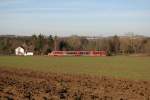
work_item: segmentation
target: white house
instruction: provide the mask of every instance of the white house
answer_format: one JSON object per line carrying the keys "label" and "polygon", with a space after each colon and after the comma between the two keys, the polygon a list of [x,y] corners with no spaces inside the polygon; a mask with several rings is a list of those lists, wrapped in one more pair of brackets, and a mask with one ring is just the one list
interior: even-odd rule
{"label": "white house", "polygon": [[22,47],[17,47],[15,50],[15,54],[21,56],[33,56],[34,55],[33,52],[29,52]]}
{"label": "white house", "polygon": [[15,50],[15,54],[18,55],[25,55],[25,51],[24,48],[20,47],[17,47]]}

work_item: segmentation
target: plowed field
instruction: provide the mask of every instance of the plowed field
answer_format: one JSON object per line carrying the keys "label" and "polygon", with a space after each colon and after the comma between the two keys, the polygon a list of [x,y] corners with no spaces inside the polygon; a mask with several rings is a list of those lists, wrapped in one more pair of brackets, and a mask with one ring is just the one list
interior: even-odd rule
{"label": "plowed field", "polygon": [[94,76],[79,74],[65,74],[59,73],[43,72],[27,70],[15,69],[7,68],[0,68],[0,100],[150,100],[150,81],[132,80],[119,78],[115,78],[100,76]]}

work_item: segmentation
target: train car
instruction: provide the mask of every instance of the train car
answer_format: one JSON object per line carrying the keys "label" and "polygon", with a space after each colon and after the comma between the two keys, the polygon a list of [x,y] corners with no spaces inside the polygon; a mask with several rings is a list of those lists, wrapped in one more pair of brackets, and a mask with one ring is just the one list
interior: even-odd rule
{"label": "train car", "polygon": [[65,51],[52,51],[52,52],[47,55],[50,56],[65,56],[66,52],[65,54]]}
{"label": "train car", "polygon": [[104,51],[90,51],[92,52],[91,55],[94,56],[106,56],[106,52]]}
{"label": "train car", "polygon": [[106,56],[106,52],[104,51],[53,51],[47,55],[51,56]]}

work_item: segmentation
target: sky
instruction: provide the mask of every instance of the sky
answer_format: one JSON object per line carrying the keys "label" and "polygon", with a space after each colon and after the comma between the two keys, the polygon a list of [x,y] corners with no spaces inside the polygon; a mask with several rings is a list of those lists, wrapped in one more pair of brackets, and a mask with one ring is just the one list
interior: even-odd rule
{"label": "sky", "polygon": [[0,0],[0,34],[7,35],[5,34],[26,35],[39,34],[50,35],[48,34],[64,36],[71,35],[85,35],[90,36],[111,35],[115,35],[127,34],[128,32],[132,32],[136,34],[150,36],[150,0]]}

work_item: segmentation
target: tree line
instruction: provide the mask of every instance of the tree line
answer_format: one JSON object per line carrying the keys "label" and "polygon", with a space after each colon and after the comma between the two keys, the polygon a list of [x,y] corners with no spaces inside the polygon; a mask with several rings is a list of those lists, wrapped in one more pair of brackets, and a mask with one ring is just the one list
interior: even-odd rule
{"label": "tree line", "polygon": [[25,48],[25,50],[34,52],[35,55],[46,55],[52,51],[57,50],[99,50],[103,50],[107,52],[107,55],[129,54],[150,54],[150,39],[149,37],[131,36],[117,36],[117,35],[109,37],[105,37],[93,38],[90,39],[86,37],[75,36],[63,37],[51,36],[53,35],[45,36],[41,34],[40,35],[24,36],[0,36],[0,55],[14,55],[15,53],[15,48],[19,46],[21,46]]}

